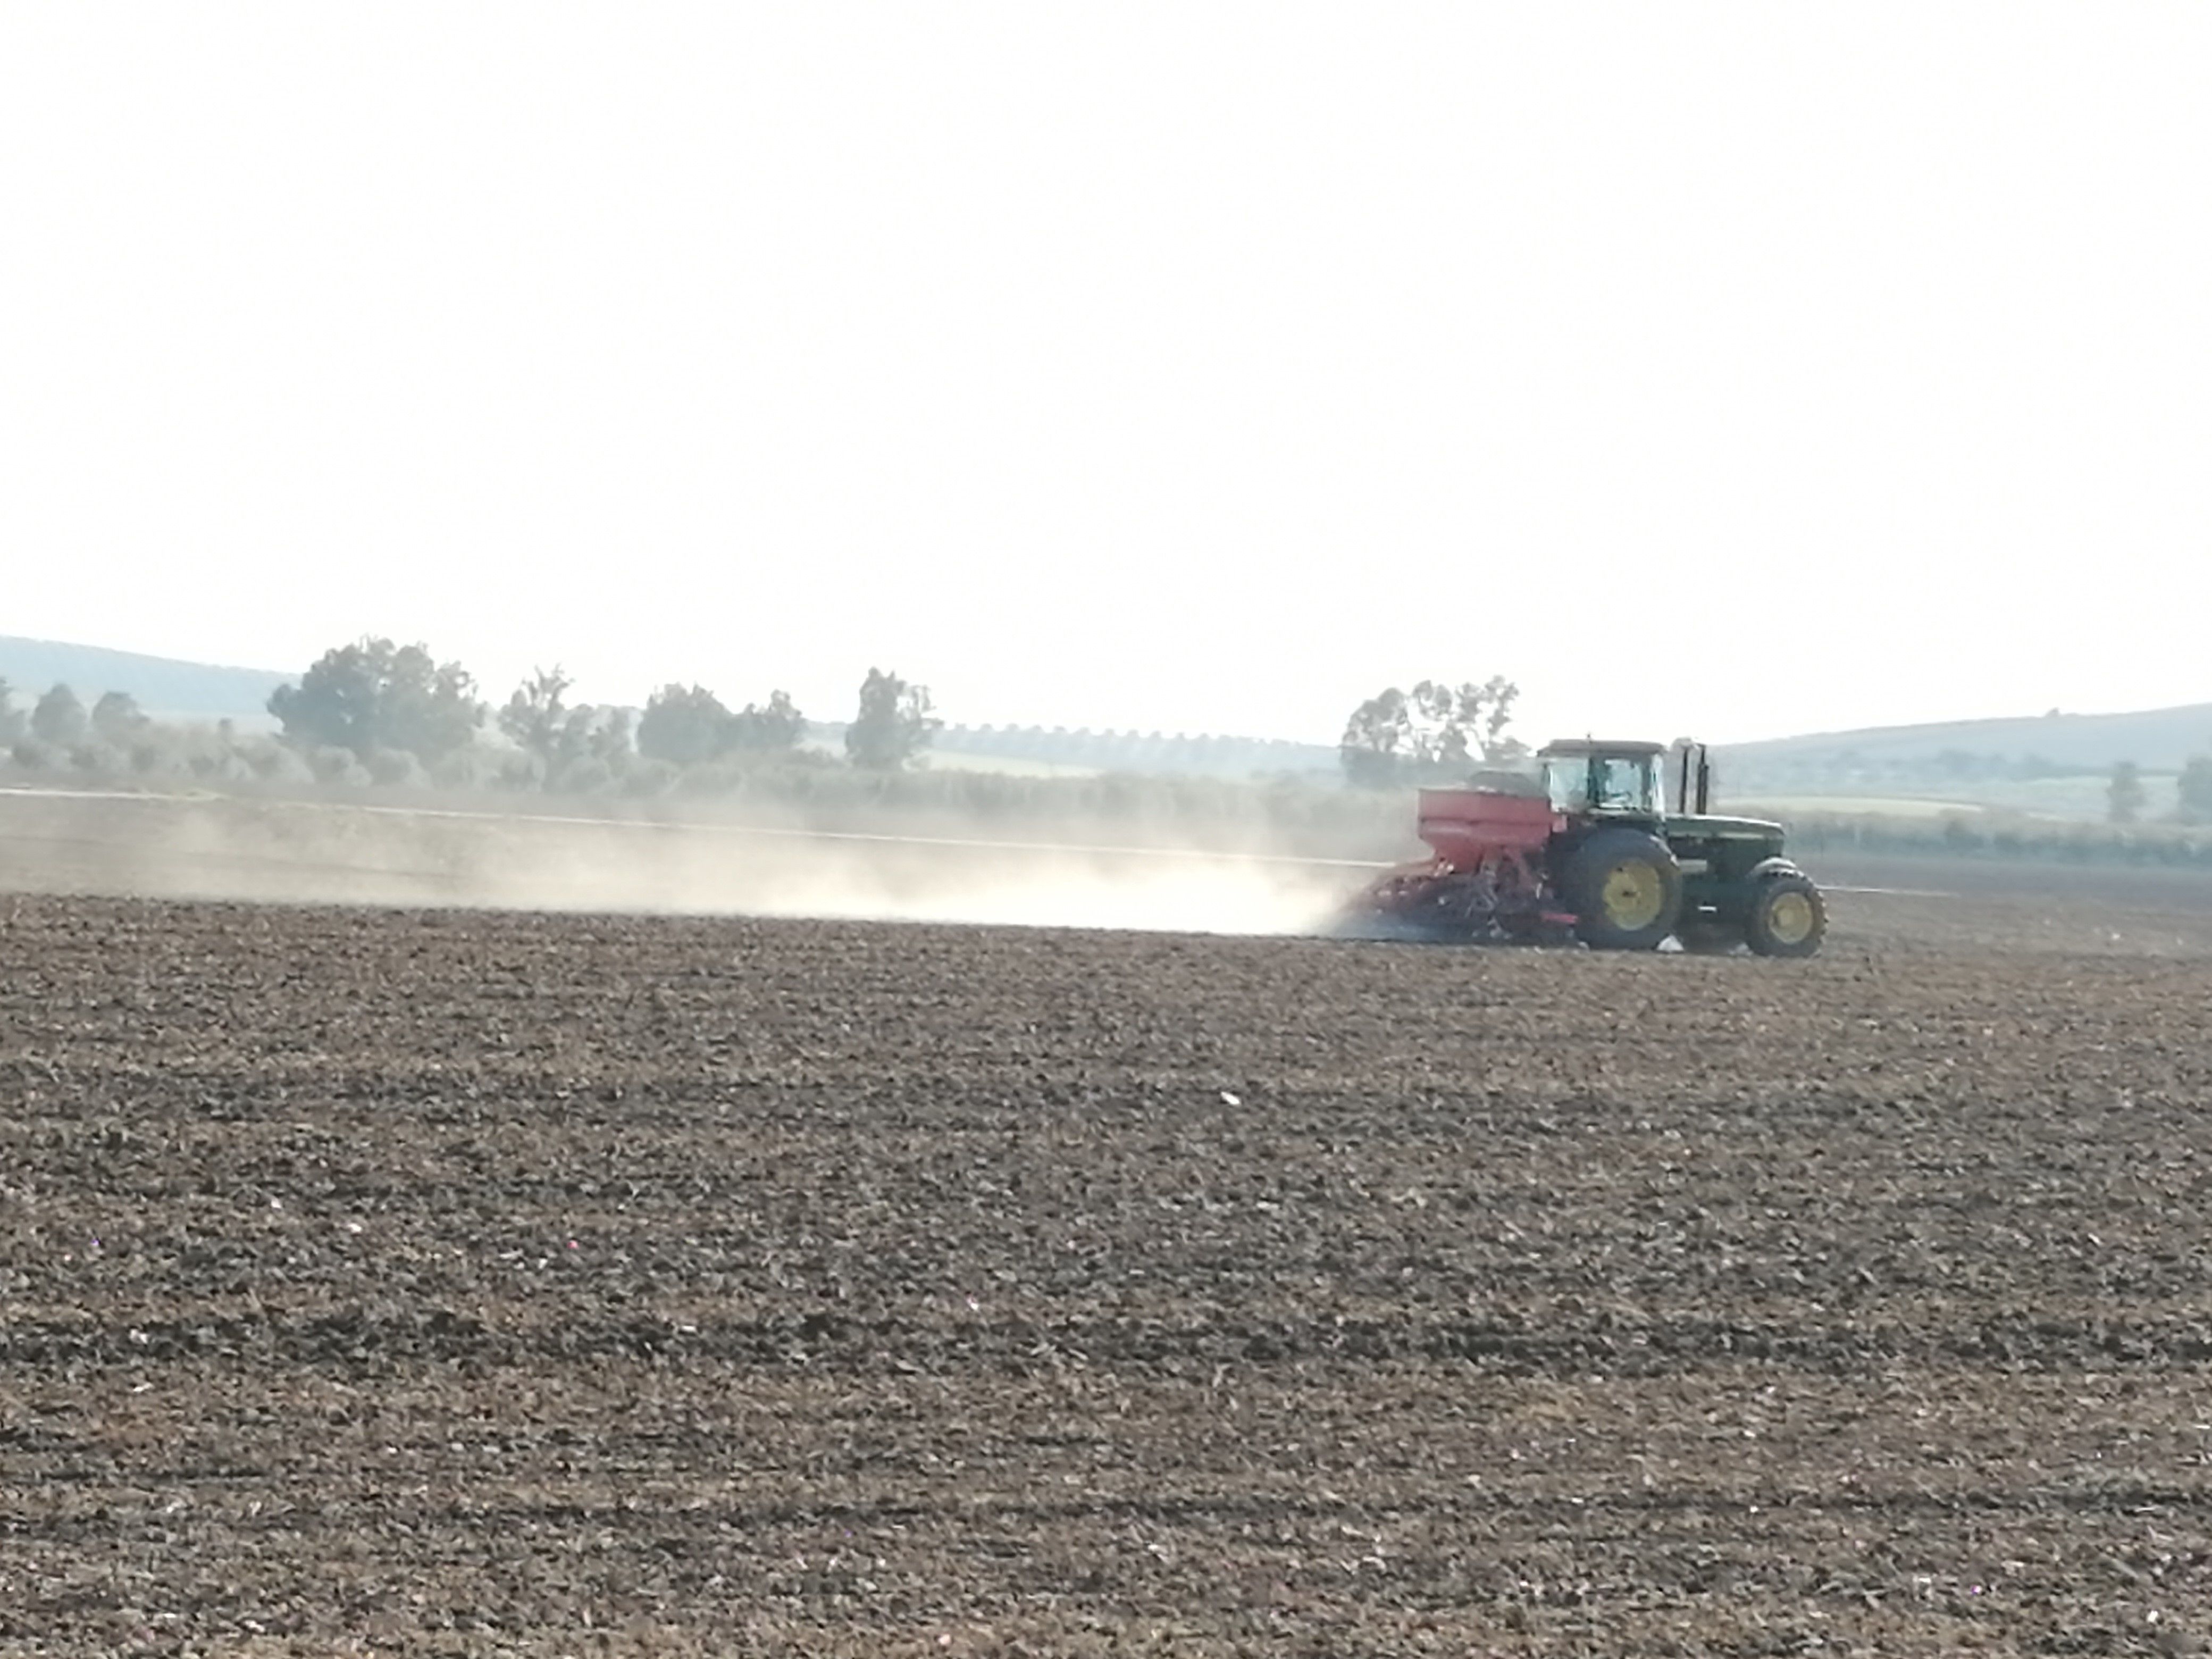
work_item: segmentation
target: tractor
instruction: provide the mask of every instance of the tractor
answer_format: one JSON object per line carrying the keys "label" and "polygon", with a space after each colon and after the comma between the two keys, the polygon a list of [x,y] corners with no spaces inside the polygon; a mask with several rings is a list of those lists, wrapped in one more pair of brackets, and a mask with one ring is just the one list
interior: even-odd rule
{"label": "tractor", "polygon": [[1818,886],[1784,854],[1784,831],[1779,823],[1711,812],[1711,767],[1704,744],[1583,740],[1555,741],[1537,752],[1538,775],[1481,772],[1468,787],[1419,790],[1417,830],[1433,856],[1379,877],[1349,906],[1339,931],[1352,934],[1461,942],[1574,943],[1607,950],[1652,950],[1673,938],[1685,951],[1722,954],[1744,945],[1763,957],[1811,957],[1826,932],[1826,905]]}

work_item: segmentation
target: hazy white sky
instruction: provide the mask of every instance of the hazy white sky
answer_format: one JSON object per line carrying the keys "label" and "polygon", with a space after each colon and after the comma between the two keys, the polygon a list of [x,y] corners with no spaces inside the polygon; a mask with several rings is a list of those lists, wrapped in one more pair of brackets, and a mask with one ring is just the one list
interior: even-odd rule
{"label": "hazy white sky", "polygon": [[2212,701],[2212,6],[2068,5],[911,4],[51,4],[0,5],[0,630],[287,670],[363,632],[423,640],[501,695],[534,663],[566,663],[586,696],[631,702],[671,678],[842,718],[872,663],[928,684],[952,720],[1240,732],[1333,741],[1355,702],[1390,682],[1508,674],[1524,686],[1527,735],[1586,729],[1730,738],[1897,720]]}

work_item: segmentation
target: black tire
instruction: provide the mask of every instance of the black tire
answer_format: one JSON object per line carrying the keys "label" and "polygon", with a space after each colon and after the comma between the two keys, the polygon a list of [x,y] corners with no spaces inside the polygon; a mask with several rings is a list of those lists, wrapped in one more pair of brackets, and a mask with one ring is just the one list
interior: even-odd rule
{"label": "black tire", "polygon": [[1768,876],[1756,882],[1744,929],[1746,941],[1755,953],[1766,957],[1803,958],[1814,955],[1820,948],[1826,926],[1825,902],[1815,883],[1801,872],[1794,870]]}
{"label": "black tire", "polygon": [[1745,931],[1739,926],[1705,916],[1693,920],[1686,918],[1677,924],[1676,937],[1685,952],[1692,954],[1721,955],[1732,953],[1745,943]]}
{"label": "black tire", "polygon": [[1561,892],[1577,919],[1577,935],[1594,949],[1653,950],[1673,933],[1680,910],[1682,882],[1679,865],[1665,844],[1645,832],[1623,826],[1598,830],[1570,854],[1561,880]]}

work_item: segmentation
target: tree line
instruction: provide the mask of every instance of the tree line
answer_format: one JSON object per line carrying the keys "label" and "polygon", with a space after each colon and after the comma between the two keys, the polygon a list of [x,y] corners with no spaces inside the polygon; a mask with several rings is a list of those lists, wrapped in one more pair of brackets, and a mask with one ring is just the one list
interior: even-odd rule
{"label": "tree line", "polygon": [[[108,691],[88,708],[66,684],[50,687],[27,711],[16,708],[11,688],[0,679],[0,742],[19,769],[188,775],[217,781],[509,787],[588,793],[615,789],[641,794],[704,774],[769,767],[834,767],[836,757],[805,745],[811,723],[784,690],[733,710],[706,686],[670,683],[652,693],[642,710],[570,702],[573,682],[561,667],[534,672],[496,709],[479,696],[474,678],[458,661],[439,661],[425,646],[369,637],[327,650],[295,681],[279,685],[266,704],[280,729],[276,738],[240,732],[228,720],[212,728],[167,726],[149,718],[128,693]],[[844,731],[844,763],[868,773],[898,773],[921,757],[940,726],[927,687],[872,667],[860,687],[856,712]]]}
{"label": "tree line", "polygon": [[1335,746],[1228,734],[1022,725],[946,726],[937,739],[939,748],[961,754],[1063,767],[1154,775],[1199,775],[1245,781],[1336,774],[1339,763]]}
{"label": "tree line", "polygon": [[[27,713],[15,709],[5,681],[0,681],[0,741],[23,770],[191,776],[209,781],[514,787],[574,793],[651,793],[680,783],[702,790],[743,772],[836,764],[833,757],[805,744],[811,722],[783,690],[734,708],[702,684],[665,684],[639,709],[571,701],[574,682],[561,666],[535,671],[495,707],[460,662],[439,660],[426,645],[368,637],[330,649],[267,699],[279,736],[240,732],[228,720],[213,728],[165,726],[149,718],[127,693],[108,691],[88,709],[68,685],[52,686]],[[1380,692],[1355,708],[1335,751],[1345,780],[1376,790],[1456,779],[1481,766],[1510,763],[1528,751],[1509,731],[1518,687],[1496,677],[1455,684],[1428,679]],[[921,757],[942,728],[927,688],[872,666],[842,736],[845,763],[863,772],[900,772]],[[1159,736],[1054,733],[1057,757],[1115,769],[1137,763],[1148,771],[1213,770],[1232,747],[1255,774],[1291,770],[1251,741],[1217,738],[1187,740],[1172,757]],[[963,750],[1013,753],[1036,746],[1015,735],[1042,729],[983,727],[962,732]]]}
{"label": "tree line", "polygon": [[27,713],[15,708],[12,688],[0,678],[0,743],[18,746],[27,742],[61,750],[73,749],[94,740],[120,749],[152,725],[131,695],[112,690],[101,695],[88,708],[73,690],[64,684],[50,687]]}

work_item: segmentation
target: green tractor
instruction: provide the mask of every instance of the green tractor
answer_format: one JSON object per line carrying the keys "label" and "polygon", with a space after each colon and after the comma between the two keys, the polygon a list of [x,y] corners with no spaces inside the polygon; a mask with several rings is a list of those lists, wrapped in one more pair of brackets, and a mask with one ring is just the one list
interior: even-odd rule
{"label": "green tractor", "polygon": [[1420,791],[1418,830],[1434,854],[1427,862],[1397,868],[1372,884],[1352,905],[1345,931],[1465,941],[1577,939],[1593,948],[1649,951],[1674,938],[1686,951],[1717,954],[1743,945],[1765,957],[1809,957],[1820,949],[1827,921],[1820,888],[1784,854],[1784,831],[1778,823],[1711,812],[1711,768],[1704,745],[1659,744],[1584,739],[1553,742],[1539,752],[1536,778],[1487,775],[1471,787]]}

